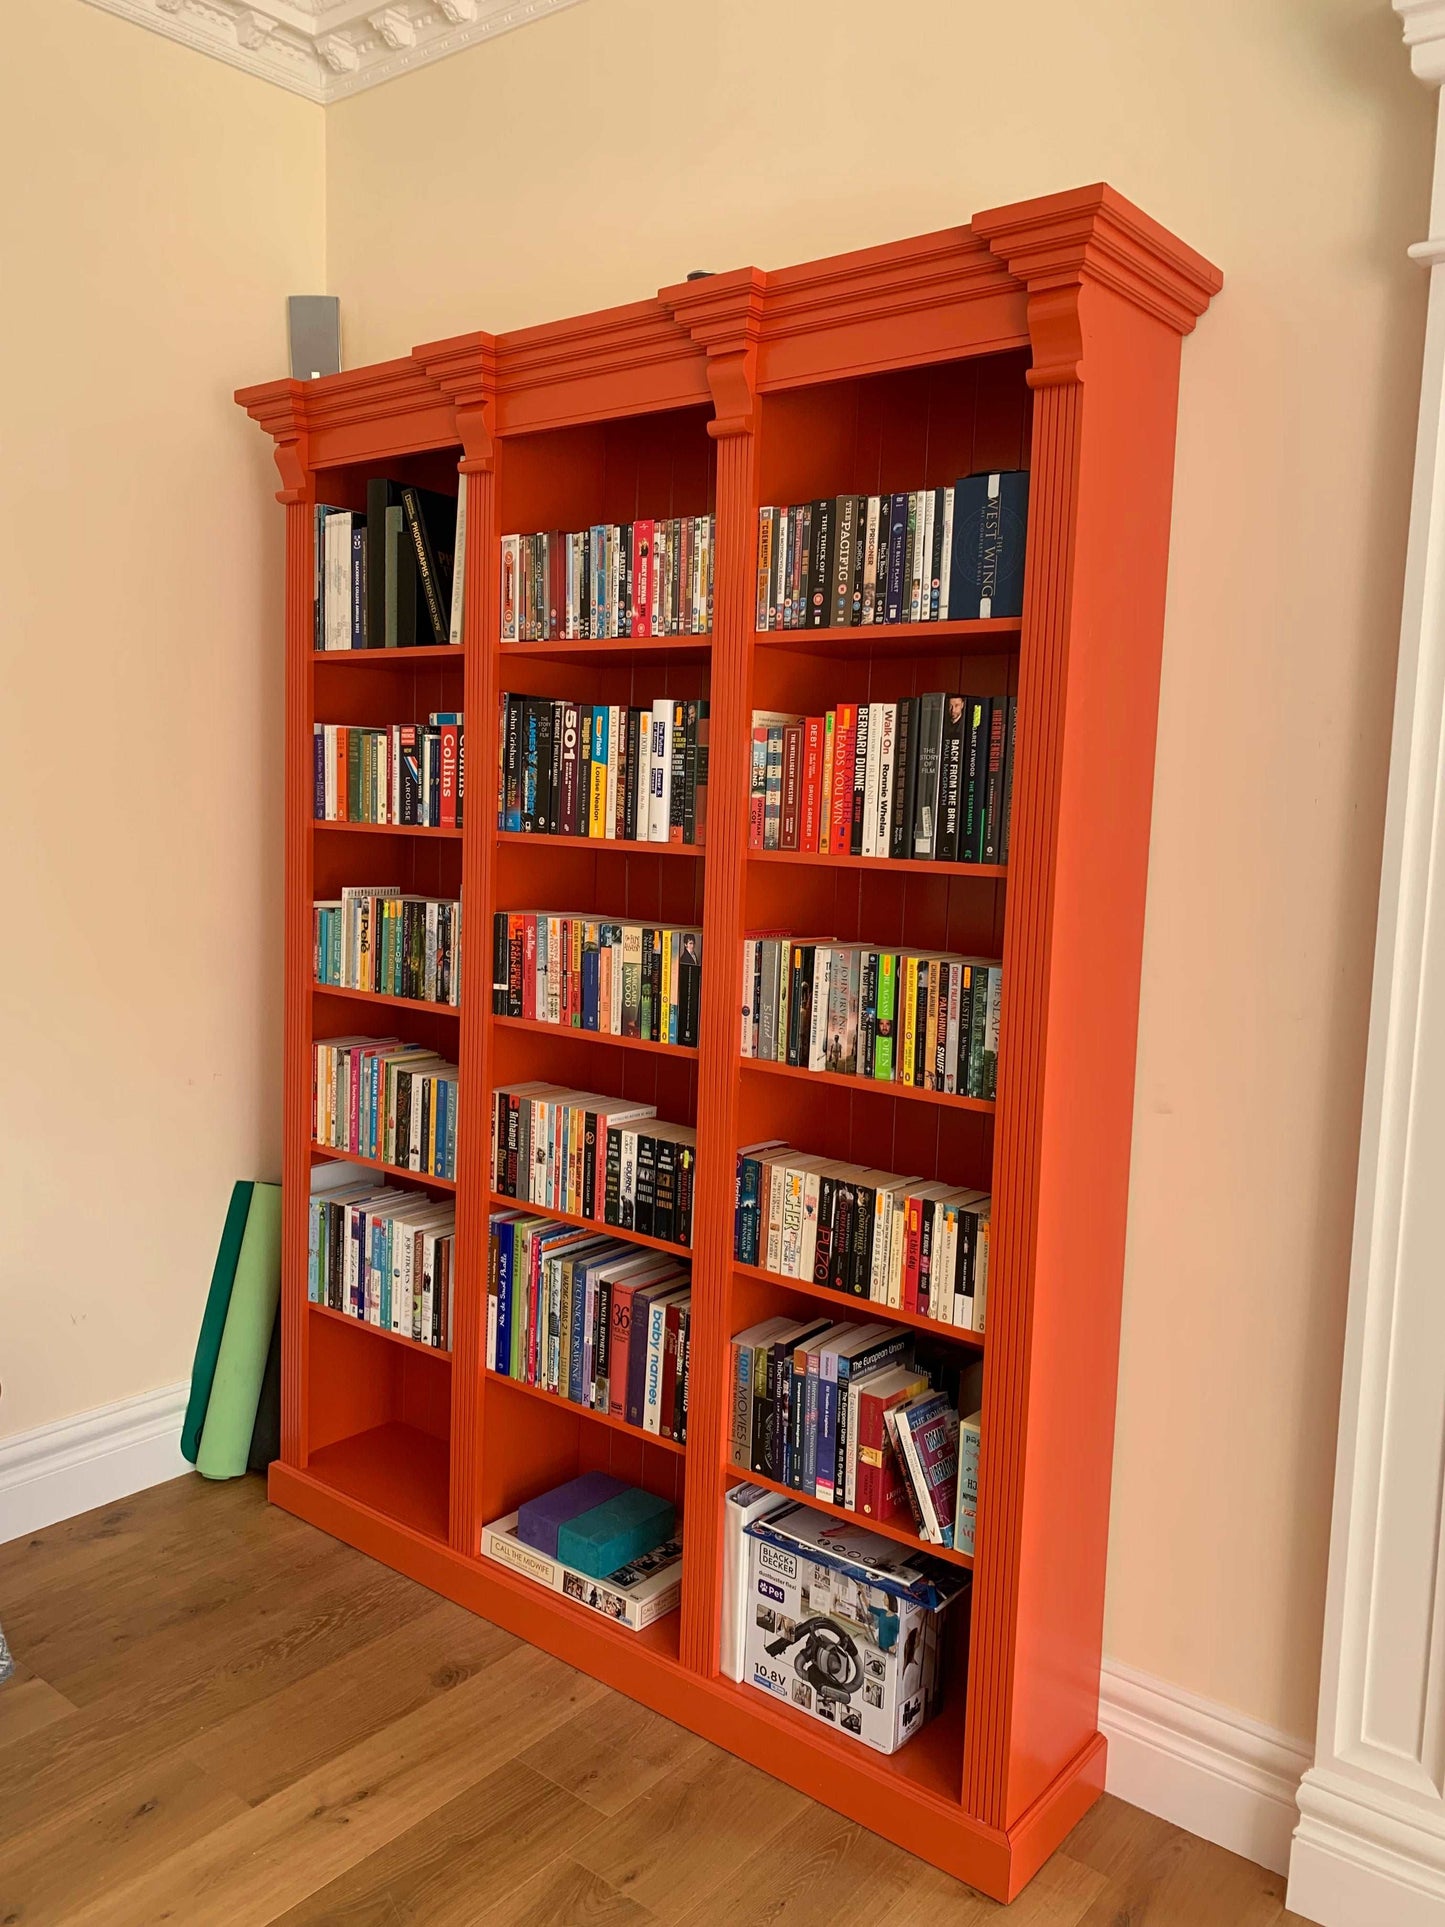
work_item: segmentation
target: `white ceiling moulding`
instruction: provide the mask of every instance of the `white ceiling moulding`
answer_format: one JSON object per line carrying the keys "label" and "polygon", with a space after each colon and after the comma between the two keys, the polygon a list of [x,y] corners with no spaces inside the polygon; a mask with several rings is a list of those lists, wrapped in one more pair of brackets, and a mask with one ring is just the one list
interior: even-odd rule
{"label": "white ceiling moulding", "polygon": [[275,0],[261,8],[239,0],[88,0],[92,4],[323,105],[378,84],[574,4],[579,0],[391,0],[390,4],[352,0]]}

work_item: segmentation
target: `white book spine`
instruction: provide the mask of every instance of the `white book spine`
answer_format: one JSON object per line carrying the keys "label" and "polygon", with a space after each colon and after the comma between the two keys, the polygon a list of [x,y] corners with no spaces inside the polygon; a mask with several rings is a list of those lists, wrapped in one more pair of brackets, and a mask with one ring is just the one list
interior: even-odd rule
{"label": "white book spine", "polygon": [[947,967],[947,1020],[945,1050],[944,1092],[951,1094],[957,1094],[957,1062],[961,1013],[961,990],[963,967],[962,963],[950,963]]}
{"label": "white book spine", "polygon": [[501,641],[514,642],[518,640],[518,620],[520,585],[520,538],[515,535],[503,537],[501,545]]}
{"label": "white book spine", "polygon": [[812,1279],[815,1261],[821,1179],[818,1171],[810,1171],[804,1175],[802,1191],[802,1213],[797,1272],[799,1278],[806,1280]]}
{"label": "white book spine", "polygon": [[459,646],[462,639],[463,606],[467,525],[468,484],[466,475],[459,476],[450,616],[448,641],[451,646]]}
{"label": "white book spine", "polygon": [[922,492],[920,503],[920,516],[921,552],[919,573],[921,584],[919,619],[926,622],[931,619],[932,552],[936,506],[935,490],[929,489]]}
{"label": "white book spine", "polygon": [[876,806],[872,816],[876,827],[873,855],[885,858],[891,853],[892,805],[898,707],[894,702],[879,705],[880,714],[876,725],[879,743],[879,755]]}
{"label": "white book spine", "polygon": [[891,704],[875,703],[869,706],[870,710],[865,781],[862,845],[862,856],[869,857],[887,853],[886,846],[880,853],[878,841],[879,805],[881,786],[883,718],[891,711]]}
{"label": "white book spine", "polygon": [[944,490],[944,525],[940,577],[940,619],[947,619],[949,615],[951,588],[951,566],[955,492],[953,486]]}
{"label": "white book spine", "polygon": [[867,498],[864,538],[863,603],[860,618],[863,623],[876,622],[880,510],[880,497],[873,495]]}
{"label": "white book spine", "polygon": [[740,1003],[741,1026],[740,1031],[740,1055],[745,1058],[753,1056],[753,990],[757,966],[758,939],[745,939],[743,945],[742,981]]}

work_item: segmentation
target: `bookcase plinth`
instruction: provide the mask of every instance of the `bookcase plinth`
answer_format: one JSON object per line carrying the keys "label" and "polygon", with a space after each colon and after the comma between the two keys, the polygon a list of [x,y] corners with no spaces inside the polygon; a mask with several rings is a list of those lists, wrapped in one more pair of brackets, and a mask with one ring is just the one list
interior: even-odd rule
{"label": "bookcase plinth", "polygon": [[[978,215],[968,226],[788,269],[721,272],[600,315],[427,345],[384,367],[246,390],[236,398],[274,439],[286,513],[286,848],[282,1449],[268,1482],[273,1502],[616,1688],[1002,1902],[1012,1898],[1103,1790],[1098,1691],[1142,933],[1181,342],[1221,284],[1214,268],[1106,187],[1093,186]],[[972,1593],[945,1626],[947,1666],[937,1715],[887,1757],[720,1673],[732,1333],[777,1312],[893,1321],[932,1354],[984,1364]],[[496,1194],[490,1160],[491,1091],[537,1078],[644,1102],[697,1133],[690,1249],[588,1226],[692,1264],[685,1444],[496,1375],[487,1356],[489,1213],[518,1203]],[[379,1182],[458,1202],[451,1351],[440,1355],[308,1302],[307,1197],[313,1167],[348,1155],[312,1141],[313,1043],[357,1027],[454,1054],[460,1069],[456,1183],[374,1165]],[[750,850],[751,713],[896,703],[939,690],[1017,701],[1007,866]],[[757,524],[763,507],[949,487],[962,475],[1028,469],[1028,564],[1021,616],[778,631],[758,611]],[[995,1100],[796,1069],[740,1055],[740,956],[746,931],[1003,960]],[[986,1332],[965,1331],[735,1260],[737,1151],[777,1138],[830,1159],[992,1193]],[[602,705],[709,702],[708,815],[701,848],[497,831],[493,800],[502,695]],[[367,657],[314,651],[314,505],[364,505],[368,479],[468,490],[462,646]],[[502,536],[706,514],[715,517],[715,590],[707,635],[502,643]],[[494,1016],[491,933],[498,910],[703,927],[699,1043],[687,1050]],[[637,1636],[481,1557],[482,1528],[549,1484],[602,1468],[674,1501],[683,1524],[682,1606]],[[314,822],[313,726],[403,723],[432,708],[467,713],[465,825],[450,832]],[[359,883],[463,900],[461,1004],[444,1010],[352,995],[313,983],[312,902]]]}

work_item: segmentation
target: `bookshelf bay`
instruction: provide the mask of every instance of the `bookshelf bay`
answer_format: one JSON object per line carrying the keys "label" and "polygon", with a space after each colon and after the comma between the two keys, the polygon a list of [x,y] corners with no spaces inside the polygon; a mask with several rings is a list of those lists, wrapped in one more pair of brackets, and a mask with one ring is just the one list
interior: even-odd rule
{"label": "bookshelf bay", "polygon": [[[721,273],[594,316],[429,344],[380,368],[246,389],[236,398],[274,440],[286,511],[285,992],[282,1453],[269,1478],[276,1502],[712,1739],[1000,1900],[1016,1893],[1103,1787],[1097,1687],[1152,760],[1181,342],[1220,284],[1211,266],[1107,188],[1086,188],[978,215],[964,227],[791,269]],[[894,1756],[875,1755],[722,1676],[718,1667],[730,1334],[777,1311],[850,1310],[862,1303],[734,1258],[735,1153],[772,1137],[831,1156],[992,1190],[994,1241],[986,1335],[898,1309],[866,1308],[985,1366],[979,1513],[971,1611],[955,1616],[943,1710]],[[511,1204],[490,1181],[490,1092],[529,1077],[646,1100],[697,1131],[691,1377],[686,1446],[489,1370],[485,1359],[488,1214]],[[751,712],[897,700],[939,687],[1018,699],[1012,846],[1005,866],[749,850]],[[347,1156],[313,1141],[310,1073],[315,1040],[369,1028],[450,1053],[460,1067],[455,1184],[375,1163],[390,1182],[458,1208],[452,1350],[442,1354],[307,1302],[307,1203],[312,1166]],[[1029,567],[1023,617],[782,631],[757,627],[758,510],[822,496],[938,486],[989,467],[1029,470]],[[1005,960],[997,1101],[791,1069],[738,1054],[738,957],[744,931],[777,926],[858,942],[958,947]],[[707,840],[700,847],[499,831],[492,799],[503,693],[621,705],[706,696],[711,723]],[[700,1035],[695,1050],[493,1015],[489,931],[497,909],[682,922],[703,930]],[[503,643],[499,554],[509,533],[715,514],[715,584],[710,633]],[[462,645],[318,653],[312,617],[314,504],[359,507],[377,476],[467,495]],[[597,1468],[672,1498],[685,1523],[682,1608],[634,1636],[480,1557],[482,1526],[549,1485]],[[376,726],[461,710],[470,724],[465,817],[458,831],[313,821],[312,723]],[[357,883],[461,899],[466,915],[460,1005],[441,1008],[316,984],[310,906]],[[615,1231],[639,1249],[677,1247]]]}

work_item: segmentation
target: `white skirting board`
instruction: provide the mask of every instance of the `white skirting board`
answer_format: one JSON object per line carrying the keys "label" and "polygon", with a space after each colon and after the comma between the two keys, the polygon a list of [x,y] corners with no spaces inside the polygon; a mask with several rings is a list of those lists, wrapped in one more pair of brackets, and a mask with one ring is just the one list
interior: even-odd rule
{"label": "white skirting board", "polygon": [[1280,1874],[1288,1870],[1291,1837],[1299,1818],[1295,1795],[1313,1754],[1306,1744],[1170,1683],[1106,1658],[1101,1683],[1099,1724],[1108,1741],[1106,1788],[1111,1794]]}
{"label": "white skirting board", "polygon": [[189,1389],[183,1382],[0,1440],[0,1544],[178,1476],[191,1469],[180,1451],[180,1437]]}

